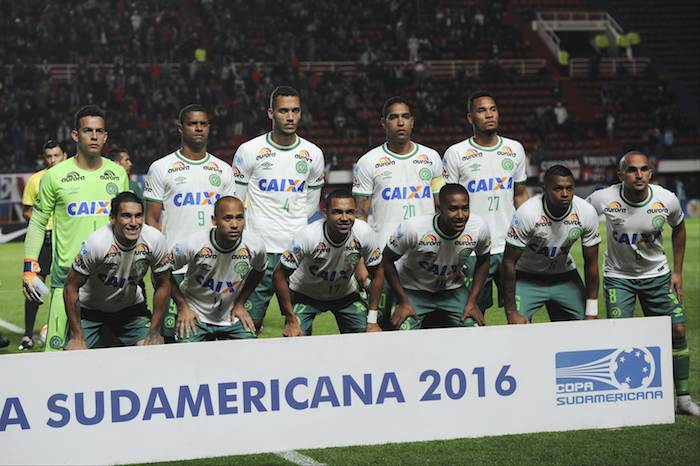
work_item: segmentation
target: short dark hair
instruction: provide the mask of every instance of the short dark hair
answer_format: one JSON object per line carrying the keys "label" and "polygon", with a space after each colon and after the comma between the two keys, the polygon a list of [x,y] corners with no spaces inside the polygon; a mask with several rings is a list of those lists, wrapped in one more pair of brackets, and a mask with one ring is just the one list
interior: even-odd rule
{"label": "short dark hair", "polygon": [[76,130],[80,129],[80,121],[83,117],[92,116],[97,117],[101,117],[104,121],[105,117],[105,112],[95,105],[88,105],[81,108],[75,113],[74,120],[74,129]]}
{"label": "short dark hair", "polygon": [[52,149],[56,147],[60,148],[62,152],[65,152],[65,150],[61,144],[52,139],[48,139],[42,148],[42,152],[48,149]]}
{"label": "short dark hair", "polygon": [[108,156],[109,159],[115,162],[119,162],[121,159],[121,154],[124,153],[128,153],[127,149],[123,147],[116,146],[111,149]]}
{"label": "short dark hair", "polygon": [[411,104],[404,98],[400,96],[392,96],[385,101],[382,107],[382,119],[386,119],[388,115],[390,107],[395,104],[402,104],[406,105],[411,112]]}
{"label": "short dark hair", "polygon": [[494,96],[491,92],[484,90],[478,90],[470,94],[470,95],[468,99],[468,112],[471,113],[472,111],[473,104],[476,99],[484,97],[488,97],[492,99],[496,102],[496,100]]}
{"label": "short dark hair", "polygon": [[218,216],[220,210],[220,206],[223,202],[228,201],[236,201],[240,203],[242,203],[241,199],[238,198],[233,196],[227,195],[226,196],[222,196],[218,199],[216,201],[214,205],[214,217]]}
{"label": "short dark hair", "polygon": [[557,164],[550,167],[546,170],[543,179],[545,185],[547,185],[551,179],[551,178],[556,176],[561,177],[569,177],[574,178],[573,174],[570,169],[562,165]]}
{"label": "short dark hair", "polygon": [[123,191],[116,195],[110,202],[110,216],[114,218],[118,216],[120,212],[121,208],[121,204],[129,202],[138,203],[141,207],[143,212],[144,208],[143,200],[134,193],[130,191]]}
{"label": "short dark hair", "polygon": [[325,199],[325,204],[326,208],[330,208],[331,201],[334,199],[341,199],[350,198],[354,199],[351,190],[347,188],[338,188],[328,193]]}
{"label": "short dark hair", "polygon": [[200,104],[193,103],[185,106],[180,111],[178,117],[179,124],[183,124],[185,120],[186,114],[194,112],[202,112],[208,115],[206,108]]}
{"label": "short dark hair", "polygon": [[274,108],[274,102],[277,97],[285,96],[300,97],[299,93],[295,88],[286,85],[282,85],[275,88],[271,94],[270,99],[269,108]]}
{"label": "short dark hair", "polygon": [[443,185],[439,192],[439,199],[440,205],[445,205],[447,196],[452,195],[459,194],[463,194],[469,197],[468,191],[463,185],[456,183],[450,183]]}

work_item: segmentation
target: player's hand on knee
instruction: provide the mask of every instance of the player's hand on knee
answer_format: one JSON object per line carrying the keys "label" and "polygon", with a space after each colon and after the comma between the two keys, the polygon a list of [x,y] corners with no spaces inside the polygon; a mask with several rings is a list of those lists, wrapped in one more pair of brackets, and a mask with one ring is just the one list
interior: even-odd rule
{"label": "player's hand on knee", "polygon": [[88,349],[86,343],[83,338],[78,338],[74,337],[70,339],[65,347],[66,352],[67,351],[76,350],[84,350]]}
{"label": "player's hand on knee", "polygon": [[585,315],[584,318],[584,320],[597,320],[597,316]]}
{"label": "player's hand on knee", "polygon": [[23,288],[23,294],[27,300],[37,304],[43,304],[42,296],[48,295],[49,291],[45,284],[38,275],[41,269],[37,261],[32,259],[25,259],[22,278]]}
{"label": "player's hand on knee", "polygon": [[249,313],[245,308],[243,304],[238,304],[234,306],[231,312],[231,316],[232,322],[236,317],[240,320],[245,329],[251,332],[256,332],[255,324],[252,318]]}
{"label": "player's hand on knee", "polygon": [[304,334],[300,326],[298,318],[296,316],[292,319],[288,318],[287,317],[283,331],[283,337],[290,337],[303,336]]}
{"label": "player's hand on knee", "polygon": [[479,326],[485,326],[485,319],[483,313],[480,309],[476,304],[470,304],[472,303],[466,305],[464,311],[462,318],[462,322],[470,318],[474,320]]}
{"label": "player's hand on knee", "polygon": [[520,313],[514,312],[508,312],[507,315],[508,324],[526,324],[530,323],[528,318],[519,314]]}
{"label": "player's hand on knee", "polygon": [[380,326],[376,323],[368,323],[366,328],[366,332],[368,333],[375,332],[381,332],[382,330]]}
{"label": "player's hand on knee", "polygon": [[148,332],[148,335],[144,339],[137,342],[136,346],[146,346],[164,344],[164,339],[162,335],[161,335],[159,331]]}
{"label": "player's hand on knee", "polygon": [[406,319],[410,317],[416,317],[415,311],[412,305],[408,302],[404,303],[397,304],[395,309],[391,317],[391,321],[392,327],[396,329],[400,328]]}
{"label": "player's hand on knee", "polygon": [[178,309],[177,328],[177,333],[180,338],[189,338],[197,333],[196,323],[200,321],[199,317],[197,315],[187,304]]}

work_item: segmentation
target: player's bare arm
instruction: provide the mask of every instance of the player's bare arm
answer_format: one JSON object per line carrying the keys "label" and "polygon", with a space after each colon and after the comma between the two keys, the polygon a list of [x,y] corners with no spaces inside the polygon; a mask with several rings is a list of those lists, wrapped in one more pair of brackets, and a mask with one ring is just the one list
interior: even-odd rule
{"label": "player's bare arm", "polygon": [[191,309],[174,278],[171,273],[169,278],[170,282],[170,295],[175,303],[178,310],[176,328],[177,335],[181,338],[188,338],[196,333],[196,323],[200,321],[198,315]]}
{"label": "player's bare arm", "polygon": [[673,269],[671,281],[671,292],[675,291],[679,301],[682,302],[683,298],[682,283],[682,272],[686,241],[686,233],[685,222],[681,221],[677,226],[672,229],[672,241],[673,263]]}
{"label": "player's bare arm", "polygon": [[523,181],[523,183],[514,183],[514,205],[516,209],[520,207],[524,202],[528,200],[529,196],[526,185]]}
{"label": "player's bare arm", "polygon": [[516,284],[516,265],[523,252],[522,250],[511,246],[507,244],[504,252],[504,256],[502,264],[501,279],[504,292],[504,303],[507,320],[509,324],[525,324],[529,323],[528,318],[517,313],[515,294]]}
{"label": "player's bare arm", "polygon": [[357,207],[356,218],[362,220],[367,221],[368,214],[371,208],[371,204],[372,200],[370,196],[355,196],[356,205]]}
{"label": "player's bare arm", "polygon": [[477,322],[478,325],[482,326],[486,325],[483,314],[477,304],[480,293],[488,276],[490,264],[490,252],[482,255],[477,256],[472,281],[472,287],[464,311],[463,320],[470,318]]}
{"label": "player's bare arm", "polygon": [[161,202],[153,201],[146,201],[146,224],[155,228],[162,232],[161,217],[163,206]]}
{"label": "player's bare arm", "polygon": [[[586,247],[582,247],[582,251],[584,260],[584,273],[586,292],[586,311],[585,320],[593,320],[597,318],[597,298],[600,278],[599,277],[598,254],[598,243],[597,245]],[[593,302],[595,302],[595,312],[593,309]],[[589,311],[589,305],[591,309]]]}
{"label": "player's bare arm", "polygon": [[291,295],[288,284],[289,278],[294,271],[286,268],[280,262],[276,267],[273,273],[273,282],[277,295],[281,310],[285,317],[285,324],[283,332],[283,336],[287,337],[302,336],[303,334],[299,321],[293,310]]}
{"label": "player's bare arm", "polygon": [[396,268],[395,263],[401,256],[397,254],[386,246],[383,253],[382,266],[384,270],[385,277],[396,297],[397,301],[396,309],[391,317],[391,324],[393,328],[398,329],[409,316],[416,316],[415,311],[409,300],[401,283],[400,282],[398,273]]}
{"label": "player's bare arm", "polygon": [[263,278],[264,272],[252,269],[247,276],[244,284],[235,300],[231,313],[231,319],[238,318],[246,329],[251,332],[256,332],[256,328],[253,320],[245,306],[247,300]]}
{"label": "player's bare arm", "polygon": [[[381,264],[368,268],[367,270],[371,279],[370,287],[368,291],[369,293],[368,305],[370,310],[378,310],[380,304],[384,283],[384,270]],[[366,330],[368,332],[376,332],[381,331],[380,326],[376,323],[368,323]]]}
{"label": "player's bare arm", "polygon": [[148,333],[145,339],[137,343],[137,345],[148,345],[161,344],[164,342],[163,337],[160,332],[166,309],[171,292],[171,286],[172,275],[170,270],[154,274],[153,279],[155,288],[153,301],[154,303],[154,308]]}
{"label": "player's bare arm", "polygon": [[81,325],[79,294],[79,289],[87,282],[88,277],[77,272],[72,269],[69,272],[64,288],[64,302],[71,336],[65,348],[67,350],[74,350],[87,349]]}

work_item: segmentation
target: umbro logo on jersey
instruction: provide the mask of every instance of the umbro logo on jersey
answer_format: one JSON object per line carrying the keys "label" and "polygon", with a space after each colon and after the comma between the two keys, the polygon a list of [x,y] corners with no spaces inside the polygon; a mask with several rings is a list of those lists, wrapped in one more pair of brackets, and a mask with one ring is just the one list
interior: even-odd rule
{"label": "umbro logo on jersey", "polygon": [[432,197],[431,186],[416,185],[418,186],[407,186],[387,187],[382,190],[381,195],[384,200],[399,200],[422,199],[427,199]]}
{"label": "umbro logo on jersey", "polygon": [[178,172],[187,171],[190,169],[190,166],[181,161],[175,161],[170,167],[167,171],[169,173],[174,173]]}
{"label": "umbro logo on jersey", "polygon": [[273,178],[271,179],[261,178],[258,183],[258,186],[261,191],[274,192],[304,192],[305,184],[305,180],[295,179],[277,179]]}
{"label": "umbro logo on jersey", "polygon": [[495,177],[491,178],[470,180],[467,185],[467,188],[470,193],[477,192],[487,191],[510,190],[513,188],[513,177]]}
{"label": "umbro logo on jersey", "polygon": [[67,182],[84,181],[85,177],[74,171],[70,171],[72,172],[67,173],[65,177],[61,179],[61,182]]}
{"label": "umbro logo on jersey", "polygon": [[214,192],[187,192],[176,194],[173,199],[174,206],[180,207],[190,205],[212,205],[222,196],[218,193]]}
{"label": "umbro logo on jersey", "polygon": [[120,179],[114,172],[110,170],[106,170],[100,177],[100,179],[105,180],[113,181],[117,181]]}
{"label": "umbro logo on jersey", "polygon": [[104,201],[85,201],[69,203],[66,208],[67,214],[71,217],[89,216],[98,215],[109,215],[110,209],[110,200],[106,200]]}

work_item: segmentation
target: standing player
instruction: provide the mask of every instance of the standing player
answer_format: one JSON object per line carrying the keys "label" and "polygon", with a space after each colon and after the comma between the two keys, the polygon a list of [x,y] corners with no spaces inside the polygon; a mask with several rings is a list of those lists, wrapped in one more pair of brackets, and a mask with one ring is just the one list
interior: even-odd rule
{"label": "standing player", "polygon": [[[544,193],[529,199],[516,211],[507,234],[501,277],[504,291],[505,307],[508,323],[514,324],[530,322],[535,312],[545,304],[551,321],[595,319],[598,313],[597,300],[599,282],[598,261],[598,246],[600,239],[598,232],[598,217],[594,209],[582,199],[574,195],[574,177],[569,169],[560,165],[554,165],[547,170],[544,176]],[[585,290],[573,259],[569,253],[570,249],[581,238],[584,262]]]}
{"label": "standing player", "polygon": [[238,198],[244,199],[247,193],[247,228],[254,234],[262,238],[268,255],[268,265],[263,278],[250,299],[249,309],[259,333],[273,292],[272,274],[282,253],[289,245],[295,233],[302,229],[317,210],[324,181],[324,157],[320,148],[296,134],[301,117],[301,104],[298,92],[289,86],[279,86],[272,92],[267,113],[272,123],[272,130],[241,145],[234,156],[233,171],[236,178]]}
{"label": "standing player", "polygon": [[[689,396],[689,354],[685,328],[686,319],[683,305],[682,274],[686,235],[683,210],[677,197],[671,192],[658,185],[651,185],[652,171],[647,156],[637,151],[630,151],[621,159],[618,173],[621,183],[595,192],[588,199],[598,213],[606,216],[607,249],[605,253],[605,270],[604,285],[608,318],[625,318],[634,316],[636,298],[638,297],[645,316],[670,315],[672,326],[673,367],[676,396],[676,412],[700,417],[700,406]],[[664,251],[662,237],[663,227],[667,222],[672,229],[673,270],[671,271]]]}
{"label": "standing player", "polygon": [[63,300],[63,287],[70,267],[83,241],[93,232],[108,222],[110,200],[118,193],[128,189],[128,178],[123,168],[108,159],[101,157],[101,151],[107,139],[104,113],[96,106],[85,106],[76,113],[72,135],[77,151],[76,156],[59,163],[46,172],[41,181],[39,195],[34,205],[25,240],[25,254],[23,278],[23,289],[27,298],[37,303],[43,302],[37,286],[40,279],[36,276],[41,270],[37,260],[45,237],[45,231],[49,218],[54,214],[54,250],[51,272],[51,284],[46,351],[61,350],[64,346],[67,320]]}
{"label": "standing player", "polygon": [[415,121],[409,103],[401,97],[396,96],[388,99],[383,105],[381,123],[386,135],[386,142],[363,155],[356,164],[353,182],[353,193],[356,197],[358,209],[357,217],[368,222],[378,235],[378,243],[385,243],[401,222],[416,216],[432,215],[435,211],[434,199],[443,183],[441,160],[438,152],[410,140]]}
{"label": "standing player", "polygon": [[[40,181],[48,169],[65,160],[66,155],[61,145],[52,140],[48,140],[42,150],[42,155],[46,163],[47,168],[35,173],[28,179],[23,192],[23,216],[28,223],[31,219],[33,207],[37,199],[39,192]],[[52,259],[52,240],[53,218],[49,218],[47,225],[43,244],[40,251],[38,260],[40,269],[38,275],[43,282],[50,272]],[[33,345],[33,330],[39,305],[31,300],[25,298],[25,331],[18,349],[23,350],[31,349]]]}
{"label": "standing player", "polygon": [[[122,166],[130,177],[131,171],[133,164],[130,158],[129,152],[124,148],[115,147],[110,151],[109,158],[116,163]],[[139,198],[143,198],[143,193],[141,188],[139,184],[129,179],[129,191],[135,193]]]}
{"label": "standing player", "polygon": [[[201,105],[192,104],[183,108],[179,113],[177,129],[181,136],[181,148],[154,162],[149,169],[145,186],[144,198],[147,206],[146,223],[162,231],[166,238],[170,248],[177,243],[184,243],[193,233],[210,231],[210,221],[216,200],[224,195],[235,195],[235,183],[231,171],[226,163],[207,152],[207,145],[210,127],[207,111]],[[165,315],[163,334],[166,342],[174,342],[177,311],[175,304],[171,302]],[[185,268],[173,271],[174,279],[178,282],[184,278]]]}
{"label": "standing player", "polygon": [[244,230],[245,226],[244,205],[238,198],[223,195],[215,204],[211,221],[215,227],[206,232],[200,232],[184,242],[175,244],[172,250],[173,260],[176,268],[187,266],[185,278],[179,285],[173,281],[171,293],[178,307],[177,342],[194,342],[218,339],[244,339],[256,337],[254,324],[244,304],[261,279],[266,266],[267,257],[261,239]]}
{"label": "standing player", "polygon": [[[439,321],[450,327],[484,325],[483,315],[476,303],[480,288],[484,282],[488,273],[490,240],[487,224],[479,217],[470,213],[470,202],[467,190],[461,185],[452,183],[443,186],[439,194],[439,215],[426,215],[413,218],[401,223],[386,245],[382,262],[386,278],[398,302],[391,317],[391,326],[405,330],[421,329],[426,316],[432,313],[441,314]],[[474,273],[474,287],[468,292],[464,282],[464,264],[473,251],[478,256]]]}
{"label": "standing player", "polygon": [[[506,233],[516,209],[528,199],[528,193],[525,185],[527,164],[525,152],[522,145],[518,141],[498,136],[499,112],[493,95],[486,91],[477,91],[469,97],[467,119],[472,128],[473,136],[448,148],[443,157],[444,173],[446,182],[460,183],[466,187],[470,194],[472,211],[484,219],[488,224],[492,241],[490,271],[485,285],[477,302],[483,313],[493,305],[493,282],[499,290],[498,306],[503,307],[502,291],[500,277]],[[468,262],[468,267],[473,268],[476,257],[471,257]]]}
{"label": "standing player", "polygon": [[[106,327],[121,346],[158,344],[163,342],[160,329],[170,292],[170,271],[172,266],[165,238],[157,229],[143,225],[143,201],[131,192],[127,191],[119,194],[111,201],[110,224],[98,229],[84,241],[68,275],[64,291],[64,299],[70,327],[70,338],[66,346],[67,350],[94,348],[103,336],[103,331]],[[155,285],[153,317],[150,321],[142,289],[139,285],[150,267],[153,274]]]}
{"label": "standing player", "polygon": [[[273,274],[273,280],[281,309],[286,317],[284,336],[311,335],[313,321],[316,315],[329,310],[334,314],[341,333],[354,333],[380,330],[377,324],[378,307],[383,285],[383,275],[381,267],[381,248],[376,243],[374,232],[365,222],[356,219],[355,202],[349,190],[339,189],[330,193],[326,198],[324,213],[326,219],[308,225],[298,233],[288,249],[284,252]],[[373,281],[369,296],[369,315],[365,303],[360,296],[354,272],[362,257]]]}

